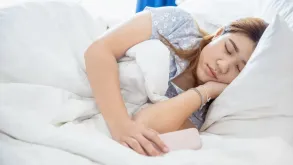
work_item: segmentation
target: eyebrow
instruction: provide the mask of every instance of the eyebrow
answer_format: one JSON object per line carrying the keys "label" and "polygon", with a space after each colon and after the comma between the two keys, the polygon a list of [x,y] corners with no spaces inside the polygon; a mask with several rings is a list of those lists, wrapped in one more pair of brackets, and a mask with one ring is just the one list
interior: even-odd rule
{"label": "eyebrow", "polygon": [[233,46],[236,52],[237,52],[238,54],[239,50],[235,43],[232,39],[229,38],[229,40]]}

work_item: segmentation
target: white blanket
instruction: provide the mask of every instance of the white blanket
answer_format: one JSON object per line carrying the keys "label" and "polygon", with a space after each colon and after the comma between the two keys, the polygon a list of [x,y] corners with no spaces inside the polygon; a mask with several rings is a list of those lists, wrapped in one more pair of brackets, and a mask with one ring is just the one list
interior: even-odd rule
{"label": "white blanket", "polygon": [[[76,165],[118,164],[129,165],[159,164],[164,165],[192,164],[207,165],[213,164],[222,165],[232,164],[269,165],[280,164],[284,165],[292,163],[293,149],[281,139],[276,138],[258,139],[229,139],[214,135],[202,135],[203,149],[196,151],[187,150],[172,152],[161,157],[152,158],[139,155],[133,151],[122,146],[108,137],[109,133],[106,125],[96,106],[86,77],[83,58],[83,52],[95,38],[92,23],[83,10],[74,5],[67,5],[55,3],[41,4],[34,3],[1,11],[0,43],[5,43],[4,47],[0,45],[0,155],[0,165],[31,165],[35,164]],[[121,85],[121,90],[128,112],[132,114],[145,104],[148,98],[154,103],[165,99],[164,94],[167,88],[169,65],[169,51],[159,41],[148,41],[135,46],[127,52],[127,57],[123,58],[119,64]],[[144,49],[145,45],[153,49]],[[18,22],[18,27],[13,23]]]}
{"label": "white blanket", "polygon": [[70,121],[62,125],[57,125],[51,124],[54,119],[61,114],[62,115],[69,111],[75,112],[80,111],[85,111],[94,107],[94,103],[92,99],[84,99],[64,90],[52,87],[28,84],[6,83],[8,84],[1,84],[0,96],[1,94],[0,111],[0,131],[1,165],[28,164],[57,164],[63,165],[68,164],[72,165],[77,164],[138,164],[164,164],[168,165],[189,164],[198,164],[202,165],[215,164],[246,164],[271,165],[276,164],[289,165],[293,160],[292,156],[293,152],[292,148],[282,140],[277,138],[259,139],[228,139],[213,135],[202,135],[203,149],[196,151],[189,150],[172,152],[162,157],[154,158],[150,158],[139,155],[132,151],[120,145],[100,132],[105,128],[101,116],[97,115],[89,119],[79,122]]}

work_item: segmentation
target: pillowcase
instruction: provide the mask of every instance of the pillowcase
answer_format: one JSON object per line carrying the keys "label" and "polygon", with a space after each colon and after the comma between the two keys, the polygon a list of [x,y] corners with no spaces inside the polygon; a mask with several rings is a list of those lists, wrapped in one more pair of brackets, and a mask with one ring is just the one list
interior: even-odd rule
{"label": "pillowcase", "polygon": [[293,1],[283,0],[269,0],[271,1],[267,1],[265,7],[262,7],[262,8],[261,12],[260,17],[266,20],[270,20],[274,15],[278,14],[283,17],[286,22],[288,23],[290,28],[293,29]]}
{"label": "pillowcase", "polygon": [[81,7],[77,4],[73,3],[57,2],[31,2],[18,5],[12,7],[0,9],[0,20],[1,24],[0,29],[0,82],[28,83],[51,86],[64,89],[82,96],[91,96],[91,91],[86,77],[84,59],[83,55],[85,51],[94,40],[96,36],[95,24],[91,16]]}
{"label": "pillowcase", "polygon": [[257,17],[261,18],[270,23],[274,17],[277,13],[281,16],[285,18],[285,19],[292,29],[293,27],[293,1],[283,0],[260,0],[254,1],[232,0],[188,0],[181,3],[178,7],[183,9],[192,14],[199,24],[201,28],[205,30],[210,33],[214,33],[218,28],[240,18],[249,17]]}
{"label": "pillowcase", "polygon": [[292,100],[293,96],[293,49],[291,43],[293,43],[293,33],[286,22],[281,18],[278,15],[273,22],[267,29],[263,35],[251,58],[245,68],[240,74],[211,105],[204,124],[201,130],[207,133],[237,137],[244,137],[251,138],[273,136],[279,136],[288,142],[293,146],[293,104]]}
{"label": "pillowcase", "polygon": [[214,33],[217,29],[218,28],[226,24],[239,18],[256,15],[254,13],[258,10],[257,6],[258,8],[260,1],[254,1],[232,0],[187,0],[180,4],[178,7],[183,9],[193,15],[195,19],[198,23],[200,27],[210,33]]}

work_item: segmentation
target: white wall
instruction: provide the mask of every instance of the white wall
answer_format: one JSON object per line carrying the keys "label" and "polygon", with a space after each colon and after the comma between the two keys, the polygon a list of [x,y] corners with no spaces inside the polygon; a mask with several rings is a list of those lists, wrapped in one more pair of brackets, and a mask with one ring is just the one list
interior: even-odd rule
{"label": "white wall", "polygon": [[128,17],[134,14],[135,13],[136,5],[136,0],[81,0],[81,2],[80,3],[86,8],[94,15],[106,15],[115,17],[120,18],[118,17],[123,18]]}
{"label": "white wall", "polygon": [[[40,2],[45,1],[49,1],[47,0],[0,0],[0,7],[4,7],[20,3],[28,1],[38,1]],[[73,2],[77,2],[81,0],[56,0],[59,1],[67,1],[71,2],[69,1]]]}
{"label": "white wall", "polygon": [[[127,18],[131,16],[135,13],[136,5],[136,1],[138,0],[53,0],[56,1],[60,1],[75,2],[80,4],[88,10],[94,17],[98,17],[98,16],[111,19],[112,20],[118,20]],[[49,0],[0,0],[0,7],[3,7],[23,2],[28,1],[40,1],[38,2],[45,1],[51,1]]]}

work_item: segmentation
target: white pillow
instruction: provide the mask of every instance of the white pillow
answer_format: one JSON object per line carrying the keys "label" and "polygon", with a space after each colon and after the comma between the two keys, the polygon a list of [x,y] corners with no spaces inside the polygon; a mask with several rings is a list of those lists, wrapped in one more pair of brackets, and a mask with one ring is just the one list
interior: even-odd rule
{"label": "white pillow", "polygon": [[64,89],[82,96],[91,96],[91,91],[86,78],[85,68],[83,55],[85,51],[94,40],[96,36],[95,23],[89,14],[81,7],[75,3],[55,2],[33,2],[6,8],[0,9],[0,20],[1,24],[0,29],[0,82],[7,82],[28,83],[46,85]]}
{"label": "white pillow", "polygon": [[260,1],[253,1],[233,0],[187,0],[180,4],[178,7],[183,9],[192,14],[202,29],[203,29],[211,33],[216,32],[217,28],[237,19],[244,17],[251,16],[255,15],[256,10],[257,11]]}
{"label": "white pillow", "polygon": [[274,22],[267,28],[247,65],[241,73],[224,91],[214,102],[211,106],[207,115],[206,121],[201,130],[209,133],[221,135],[241,137],[251,137],[249,138],[272,136],[280,136],[293,146],[293,104],[292,100],[293,96],[293,49],[291,43],[293,43],[293,32],[288,26],[278,15]]}
{"label": "white pillow", "polygon": [[260,17],[266,20],[270,20],[276,14],[278,14],[283,17],[286,22],[288,23],[290,28],[293,29],[293,1],[291,0],[269,0],[268,2],[267,0],[265,7],[262,7],[262,8],[261,12]]}
{"label": "white pillow", "polygon": [[205,30],[211,33],[215,32],[218,27],[225,25],[240,18],[249,17],[257,17],[261,18],[270,23],[272,20],[274,15],[278,14],[284,18],[289,23],[291,28],[293,28],[293,1],[283,0],[252,0],[248,1],[242,0],[188,0],[181,3],[178,7],[183,9],[192,14],[199,23],[200,27]]}

